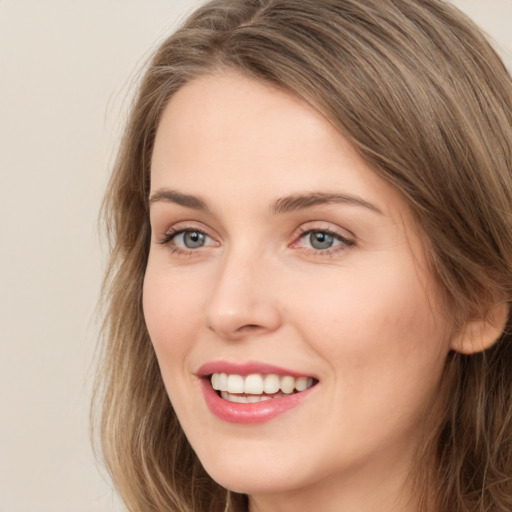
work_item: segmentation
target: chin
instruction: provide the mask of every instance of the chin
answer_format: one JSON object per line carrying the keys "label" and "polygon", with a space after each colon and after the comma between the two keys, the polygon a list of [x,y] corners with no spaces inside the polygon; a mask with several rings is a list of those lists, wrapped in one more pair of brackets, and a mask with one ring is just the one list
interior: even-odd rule
{"label": "chin", "polygon": [[245,494],[268,494],[286,492],[298,487],[305,485],[304,476],[297,471],[297,463],[286,464],[282,459],[277,465],[276,458],[268,456],[263,461],[258,457],[243,457],[233,461],[218,456],[212,461],[206,461],[203,465],[212,479],[222,486],[234,492]]}

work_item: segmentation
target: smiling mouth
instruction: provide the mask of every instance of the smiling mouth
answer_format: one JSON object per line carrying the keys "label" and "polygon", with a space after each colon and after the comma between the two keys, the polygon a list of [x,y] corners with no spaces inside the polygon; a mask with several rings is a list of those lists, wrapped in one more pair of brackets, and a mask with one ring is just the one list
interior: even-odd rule
{"label": "smiling mouth", "polygon": [[230,402],[241,403],[255,403],[290,396],[306,390],[317,384],[317,380],[311,377],[295,377],[287,375],[282,376],[275,374],[252,374],[245,376],[237,374],[218,373],[214,373],[208,376],[212,387],[222,399]]}

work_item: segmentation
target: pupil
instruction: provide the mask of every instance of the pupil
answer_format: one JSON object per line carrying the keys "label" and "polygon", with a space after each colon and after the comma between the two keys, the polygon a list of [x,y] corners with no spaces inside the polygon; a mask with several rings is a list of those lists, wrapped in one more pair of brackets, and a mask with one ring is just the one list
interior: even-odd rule
{"label": "pupil", "polygon": [[310,242],[312,247],[316,249],[327,249],[332,247],[334,239],[332,235],[322,232],[315,232],[310,234]]}
{"label": "pupil", "polygon": [[196,248],[200,247],[204,245],[205,238],[203,234],[199,232],[192,231],[185,233],[183,238],[184,244],[187,248]]}

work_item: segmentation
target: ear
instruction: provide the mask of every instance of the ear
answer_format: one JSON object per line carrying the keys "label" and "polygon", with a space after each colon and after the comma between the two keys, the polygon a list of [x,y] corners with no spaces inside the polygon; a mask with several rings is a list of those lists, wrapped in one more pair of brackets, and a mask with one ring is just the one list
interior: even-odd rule
{"label": "ear", "polygon": [[451,340],[451,349],[457,352],[468,355],[483,351],[489,348],[499,339],[505,328],[508,320],[509,310],[509,304],[504,301],[497,304],[491,308],[485,318],[476,318],[468,321]]}

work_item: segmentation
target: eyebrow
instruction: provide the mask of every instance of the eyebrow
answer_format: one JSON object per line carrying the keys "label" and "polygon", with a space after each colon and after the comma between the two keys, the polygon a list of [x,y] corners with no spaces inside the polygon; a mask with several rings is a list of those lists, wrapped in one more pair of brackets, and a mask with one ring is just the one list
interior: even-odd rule
{"label": "eyebrow", "polygon": [[[383,212],[375,205],[367,201],[357,197],[345,194],[316,192],[286,196],[278,199],[272,205],[270,210],[272,214],[277,215],[307,209],[315,206],[329,204],[343,204],[362,207],[379,214]],[[149,205],[159,202],[166,202],[173,203],[188,208],[198,210],[209,211],[206,201],[197,196],[182,193],[169,189],[160,189],[150,196],[149,201]]]}
{"label": "eyebrow", "polygon": [[271,208],[272,213],[279,214],[310,208],[318,205],[331,204],[343,204],[362,207],[366,208],[378,214],[382,214],[381,210],[373,204],[360,198],[350,195],[334,193],[313,192],[309,193],[288,196],[278,199]]}
{"label": "eyebrow", "polygon": [[205,201],[196,196],[185,194],[169,189],[160,189],[150,196],[149,201],[149,205],[159,202],[167,202],[176,204],[185,207],[198,210],[208,210],[208,208]]}

